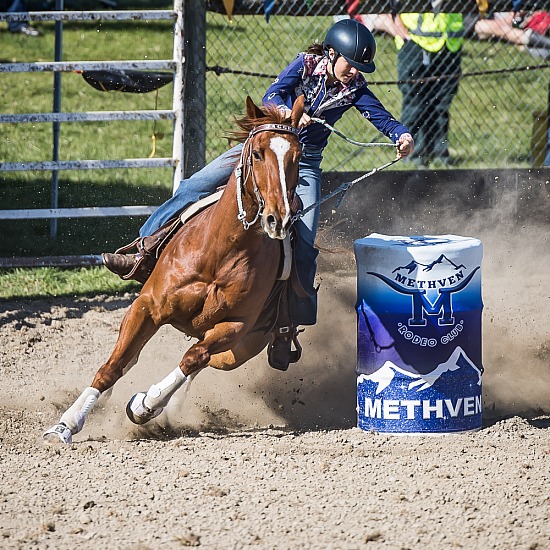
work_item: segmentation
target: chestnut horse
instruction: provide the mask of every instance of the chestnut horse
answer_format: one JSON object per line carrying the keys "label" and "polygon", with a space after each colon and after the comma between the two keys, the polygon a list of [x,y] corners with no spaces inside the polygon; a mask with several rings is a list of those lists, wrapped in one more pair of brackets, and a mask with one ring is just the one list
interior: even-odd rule
{"label": "chestnut horse", "polygon": [[[304,109],[303,96],[296,101],[288,120],[274,107],[259,108],[247,96],[245,117],[236,121],[240,129],[233,134],[244,143],[240,159],[219,201],[186,222],[163,251],[154,270],[123,319],[115,347],[107,362],[98,370],[92,382],[61,417],[60,422],[44,433],[44,439],[71,443],[73,435],[82,430],[85,420],[101,394],[110,389],[137,360],[143,347],[162,325],[168,324],[198,340],[184,355],[178,367],[147,391],[136,394],[128,403],[127,414],[134,423],[142,424],[159,415],[174,393],[193,375],[207,366],[223,370],[234,369],[256,355],[268,344],[270,336],[263,331],[252,331],[275,283],[281,255],[280,241],[285,238],[291,224],[290,207],[298,180],[298,165],[301,152],[297,128]],[[261,229],[254,223],[260,219]]]}

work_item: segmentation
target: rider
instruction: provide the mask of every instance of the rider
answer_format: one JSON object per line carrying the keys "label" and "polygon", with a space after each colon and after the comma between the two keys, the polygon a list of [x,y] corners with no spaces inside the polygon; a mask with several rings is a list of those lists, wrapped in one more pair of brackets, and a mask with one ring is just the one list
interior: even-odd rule
{"label": "rider", "polygon": [[[325,126],[311,121],[311,117],[322,118],[331,126],[349,109],[353,106],[381,132],[396,144],[399,158],[412,154],[414,141],[409,131],[390,114],[371,91],[362,73],[372,73],[375,69],[374,59],[376,48],[374,37],[368,29],[359,22],[350,19],[337,22],[329,30],[322,44],[313,44],[286,67],[269,88],[263,98],[263,104],[273,104],[290,116],[291,108],[298,95],[304,95],[306,108],[300,123],[300,137],[302,156],[299,165],[299,180],[297,192],[305,208],[321,200],[321,160],[330,132]],[[156,260],[156,249],[170,233],[171,221],[190,205],[211,194],[220,186],[226,183],[235,167],[242,144],[239,144],[181,183],[174,195],[154,212],[141,228],[140,237],[134,243],[138,250],[137,254],[103,254],[104,266],[125,279],[133,278],[144,282],[152,271]],[[319,209],[319,205],[295,222],[297,237],[295,247],[296,268],[301,283],[309,297],[292,296],[292,329],[277,334],[269,350],[269,364],[280,370],[286,370],[292,359],[291,344],[298,325],[315,325],[317,313],[317,299],[314,283],[318,250],[313,246],[318,225]]]}

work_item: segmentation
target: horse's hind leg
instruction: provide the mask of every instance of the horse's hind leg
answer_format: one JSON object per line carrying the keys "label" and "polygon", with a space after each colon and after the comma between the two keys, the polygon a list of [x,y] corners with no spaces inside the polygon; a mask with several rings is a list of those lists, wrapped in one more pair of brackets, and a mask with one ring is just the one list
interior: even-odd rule
{"label": "horse's hind leg", "polygon": [[109,390],[122,375],[127,371],[129,366],[136,360],[141,350],[146,343],[157,331],[159,327],[152,321],[146,301],[140,295],[132,305],[123,319],[115,348],[107,361],[97,372],[90,387],[86,388],[72,405],[63,413],[60,422],[42,434],[47,441],[59,441],[71,444],[73,435],[81,431],[85,421],[101,394]]}

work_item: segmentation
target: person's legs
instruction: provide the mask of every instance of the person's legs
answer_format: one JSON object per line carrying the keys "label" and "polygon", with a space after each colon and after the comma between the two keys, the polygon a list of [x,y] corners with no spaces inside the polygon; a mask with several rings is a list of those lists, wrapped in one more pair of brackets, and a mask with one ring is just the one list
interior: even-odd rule
{"label": "person's legs", "polygon": [[[7,10],[7,13],[11,13],[26,12],[27,10],[24,0],[14,0],[13,2]],[[26,22],[22,21],[10,21],[8,24],[8,28],[9,32],[19,32],[20,29],[25,26]]]}
{"label": "person's legs", "polygon": [[[21,33],[26,35],[34,37],[39,36],[40,33],[33,27],[30,24],[30,20],[24,21],[10,21],[8,24],[8,31],[12,33]],[[8,13],[12,13],[27,12],[28,10],[25,0],[14,0],[10,6],[7,10]]]}
{"label": "person's legs", "polygon": [[186,208],[216,191],[216,189],[227,182],[239,159],[239,154],[242,149],[242,144],[239,144],[228,151],[222,154],[199,171],[181,182],[175,194],[165,202],[148,218],[139,231],[141,237],[151,235],[169,220],[183,212]]}
{"label": "person's legs", "polygon": [[430,116],[430,101],[427,83],[413,82],[426,76],[426,67],[424,63],[424,50],[411,40],[405,43],[398,53],[398,78],[401,82],[399,88],[402,94],[402,108],[400,120],[413,134],[415,141],[415,150],[410,159],[419,158],[426,161],[428,154],[427,148],[428,138],[426,134]]}
{"label": "person's legs", "polygon": [[474,29],[478,39],[483,40],[496,39],[502,39],[515,44],[522,45],[526,45],[526,41],[525,32],[521,29],[512,27],[513,14],[511,12],[507,13],[495,13],[494,18],[479,19],[476,23]]}
{"label": "person's legs", "polygon": [[[297,231],[294,256],[296,264],[297,275],[303,288],[310,296],[302,298],[291,289],[291,315],[292,325],[290,332],[277,333],[268,351],[269,364],[274,368],[285,371],[293,360],[291,347],[293,338],[298,325],[315,325],[317,316],[317,294],[314,285],[316,270],[316,260],[318,252],[314,245],[319,216],[319,206],[311,210],[295,223]],[[299,166],[299,183],[296,191],[302,202],[304,209],[313,204],[318,204],[320,200],[321,186],[321,172],[320,165],[322,158],[322,150],[304,147],[302,153],[302,159]]]}
{"label": "person's legs", "polygon": [[432,84],[431,100],[433,117],[432,119],[433,123],[429,131],[430,147],[432,158],[441,160],[445,163],[449,162],[448,137],[450,118],[450,110],[452,101],[458,90],[459,81],[458,77],[449,78],[449,75],[460,75],[461,71],[461,56],[460,52],[450,52],[444,48],[438,55],[434,56],[433,63],[433,74],[443,76],[442,80],[436,81]]}
{"label": "person's legs", "polygon": [[[200,199],[212,194],[220,186],[226,184],[238,161],[242,143],[234,147],[188,178],[182,181],[175,194],[157,209],[147,220],[140,230],[140,237],[130,244],[122,248],[119,253],[110,254],[106,253],[102,254],[103,262],[107,268],[124,279],[134,279],[142,282],[146,281],[153,269],[156,262],[156,252],[161,243],[173,232],[171,220],[175,218],[186,208]],[[137,253],[123,253],[133,248],[137,249]]]}
{"label": "person's legs", "polygon": [[[316,270],[316,259],[319,251],[314,246],[319,217],[319,206],[311,210],[296,222],[297,236],[295,248],[295,257],[297,273],[301,283],[306,292],[312,295],[306,298],[293,297],[292,316],[295,325],[315,325],[317,315],[317,296],[314,285]],[[309,150],[305,148],[299,167],[299,183],[297,189],[297,193],[301,200],[304,208],[312,204],[318,204],[321,197],[321,173],[320,164],[322,160],[322,150]]]}

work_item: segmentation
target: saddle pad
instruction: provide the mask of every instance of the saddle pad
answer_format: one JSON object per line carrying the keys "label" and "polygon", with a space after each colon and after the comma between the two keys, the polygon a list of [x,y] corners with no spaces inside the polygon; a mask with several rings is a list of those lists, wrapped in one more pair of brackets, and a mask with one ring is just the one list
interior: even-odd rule
{"label": "saddle pad", "polygon": [[198,201],[190,206],[181,213],[180,218],[183,225],[191,218],[211,205],[218,201],[221,197],[223,193],[224,189],[222,188],[212,194]]}

